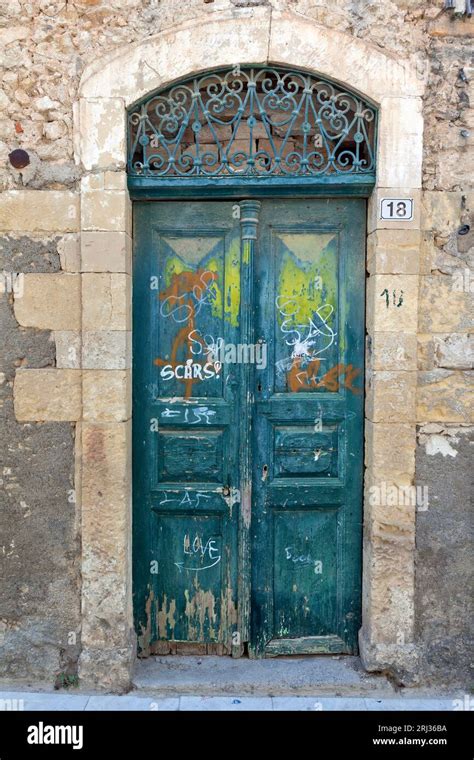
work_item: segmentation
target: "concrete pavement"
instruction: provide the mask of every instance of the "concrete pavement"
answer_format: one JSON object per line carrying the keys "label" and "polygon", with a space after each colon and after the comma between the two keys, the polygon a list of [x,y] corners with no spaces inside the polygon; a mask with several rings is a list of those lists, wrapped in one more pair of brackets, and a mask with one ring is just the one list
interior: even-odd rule
{"label": "concrete pavement", "polygon": [[0,710],[51,711],[206,711],[212,710],[237,712],[246,711],[397,711],[450,711],[462,709],[462,697],[456,696],[429,697],[423,696],[418,697],[408,696],[378,698],[369,696],[353,697],[302,696],[248,696],[244,695],[208,696],[187,695],[163,696],[138,695],[133,692],[126,695],[71,693],[63,691],[16,691],[0,691]]}

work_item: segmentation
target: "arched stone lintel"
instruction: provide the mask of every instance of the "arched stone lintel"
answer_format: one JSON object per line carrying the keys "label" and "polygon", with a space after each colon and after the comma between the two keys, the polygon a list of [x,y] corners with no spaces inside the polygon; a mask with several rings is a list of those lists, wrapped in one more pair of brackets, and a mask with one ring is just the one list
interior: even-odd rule
{"label": "arched stone lintel", "polygon": [[364,41],[333,29],[328,29],[301,15],[288,12],[277,12],[265,7],[256,7],[215,13],[195,21],[172,27],[132,46],[123,47],[87,67],[81,79],[80,98],[122,98],[127,107],[151,92],[193,72],[208,70],[220,66],[230,66],[238,64],[275,64],[296,66],[295,59],[305,68],[343,85],[378,104],[383,97],[418,97],[422,95],[424,83],[422,76],[418,76],[416,63],[409,60],[402,62]]}

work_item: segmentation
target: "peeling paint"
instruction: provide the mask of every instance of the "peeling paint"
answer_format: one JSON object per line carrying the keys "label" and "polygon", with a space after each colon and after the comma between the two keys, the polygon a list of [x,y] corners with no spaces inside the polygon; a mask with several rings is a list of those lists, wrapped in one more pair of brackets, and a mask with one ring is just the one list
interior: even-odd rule
{"label": "peeling paint", "polygon": [[146,624],[144,627],[143,623],[140,623],[140,630],[141,632],[138,637],[138,642],[140,653],[145,656],[148,656],[152,632],[151,610],[154,599],[154,594],[153,589],[151,589],[145,603],[145,610]]}
{"label": "peeling paint", "polygon": [[246,529],[250,527],[251,517],[251,484],[246,484],[243,488],[241,494],[241,511],[243,523]]}
{"label": "peeling paint", "polygon": [[156,603],[157,610],[156,615],[158,634],[161,639],[173,639],[174,627],[176,623],[176,603],[175,599],[171,599],[168,604],[167,594],[164,594],[161,607],[158,607],[158,600]]}
{"label": "peeling paint", "polygon": [[195,641],[206,641],[206,635],[212,640],[215,640],[215,632],[214,627],[217,619],[216,610],[216,601],[212,591],[205,591],[197,588],[193,593],[186,589],[184,593],[186,598],[185,617],[188,622],[189,638]]}

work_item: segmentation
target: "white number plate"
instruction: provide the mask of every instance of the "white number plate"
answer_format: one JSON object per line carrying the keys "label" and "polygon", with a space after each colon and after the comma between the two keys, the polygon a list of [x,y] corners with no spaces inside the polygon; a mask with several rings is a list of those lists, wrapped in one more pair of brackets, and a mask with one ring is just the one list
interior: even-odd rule
{"label": "white number plate", "polygon": [[380,218],[383,220],[400,220],[409,221],[413,219],[414,200],[411,198],[382,198],[380,206]]}

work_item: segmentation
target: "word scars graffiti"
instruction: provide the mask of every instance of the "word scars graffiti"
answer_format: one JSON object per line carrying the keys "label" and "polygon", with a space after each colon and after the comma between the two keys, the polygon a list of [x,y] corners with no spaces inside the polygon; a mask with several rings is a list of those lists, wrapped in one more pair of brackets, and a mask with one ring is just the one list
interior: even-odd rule
{"label": "word scars graffiti", "polygon": [[167,364],[163,365],[160,375],[165,380],[171,380],[173,377],[179,380],[185,380],[196,379],[202,381],[214,377],[219,377],[221,365],[217,362],[213,364],[208,362],[203,365],[188,358],[184,364]]}
{"label": "word scars graffiti", "polygon": [[[195,361],[196,348],[194,344],[200,344],[203,352],[207,348],[203,339],[195,326],[195,318],[206,304],[212,305],[218,273],[208,270],[200,269],[196,271],[185,271],[173,274],[169,286],[159,294],[161,316],[166,319],[170,319],[177,324],[183,324],[174,337],[169,359],[158,358],[154,360],[154,364],[162,368],[160,374],[164,381],[175,379],[184,384],[184,398],[191,397],[194,384],[218,376],[222,365],[218,362],[205,361],[201,362]],[[185,359],[178,360],[178,354],[184,346]]]}

